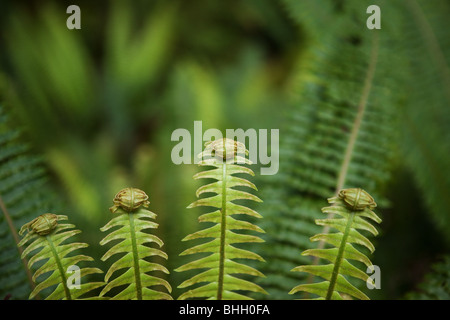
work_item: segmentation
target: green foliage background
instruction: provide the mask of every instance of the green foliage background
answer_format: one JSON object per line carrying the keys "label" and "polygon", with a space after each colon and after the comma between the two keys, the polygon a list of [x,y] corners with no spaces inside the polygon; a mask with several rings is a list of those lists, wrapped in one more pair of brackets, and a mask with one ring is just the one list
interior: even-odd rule
{"label": "green foliage background", "polygon": [[[320,209],[333,194],[369,64],[373,33],[379,33],[378,62],[356,151],[349,170],[348,187],[361,183],[380,203],[377,213],[383,218],[373,260],[382,269],[382,289],[366,293],[372,298],[400,299],[416,288],[434,264],[449,252],[450,202],[450,46],[449,27],[450,5],[448,1],[259,0],[211,1],[154,0],[126,2],[2,1],[0,16],[0,102],[9,118],[7,124],[1,123],[0,135],[21,129],[20,143],[28,143],[30,153],[43,158],[38,169],[45,166],[48,189],[40,188],[39,210],[58,210],[83,231],[83,241],[90,245],[85,251],[96,260],[103,271],[109,267],[99,259],[105,252],[99,244],[103,234],[98,230],[112,218],[108,209],[116,192],[128,185],[147,191],[150,198],[150,209],[158,215],[157,235],[164,241],[168,259],[166,267],[173,270],[187,261],[178,255],[188,247],[181,239],[199,229],[196,212],[185,207],[194,200],[199,183],[191,178],[200,169],[194,165],[174,165],[171,161],[171,132],[180,127],[193,132],[194,120],[203,120],[203,130],[210,128],[275,128],[280,129],[280,171],[277,176],[257,176],[258,196],[264,201],[258,210],[264,217],[267,244],[254,249],[267,261],[263,272],[268,277],[262,285],[270,294],[268,298],[293,298],[286,294],[303,279],[289,271],[301,261],[301,251],[310,246],[308,238],[320,230],[310,222],[321,217]],[[17,269],[9,249],[0,255],[0,297],[27,298],[27,289],[15,290],[10,270]],[[382,30],[372,32],[366,28],[366,7],[375,3],[381,7]],[[79,4],[82,15],[82,30],[68,30],[66,9],[69,4]],[[0,215],[0,247],[12,249],[13,243],[4,216]],[[174,298],[181,293],[176,287],[186,279],[182,273],[172,272],[166,278],[172,285]],[[35,210],[14,221],[16,228],[43,212]],[[15,190],[25,190],[29,179],[22,178],[15,186]],[[0,166],[4,167],[8,158],[1,156],[6,149],[0,143]],[[9,190],[0,188],[0,197],[6,197]],[[5,186],[5,175],[0,175],[0,186]],[[44,201],[50,194],[59,200]],[[292,229],[283,227],[283,223],[296,227]]]}

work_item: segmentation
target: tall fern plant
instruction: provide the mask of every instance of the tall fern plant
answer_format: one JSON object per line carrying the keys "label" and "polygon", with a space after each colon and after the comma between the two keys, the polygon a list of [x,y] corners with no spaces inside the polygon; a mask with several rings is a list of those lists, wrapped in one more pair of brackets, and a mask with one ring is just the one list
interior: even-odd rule
{"label": "tall fern plant", "polygon": [[[348,260],[354,260],[364,264],[367,268],[371,268],[372,264],[368,257],[357,249],[354,245],[365,247],[372,253],[375,249],[374,245],[359,230],[368,232],[375,236],[379,233],[369,221],[380,223],[381,219],[371,210],[377,206],[374,200],[365,190],[357,188],[340,190],[338,197],[334,197],[327,199],[332,205],[321,210],[329,216],[338,216],[339,218],[316,219],[316,224],[332,228],[338,231],[331,233],[322,233],[312,236],[310,241],[322,241],[329,244],[332,248],[318,248],[305,250],[302,254],[306,256],[311,256],[329,261],[326,265],[307,265],[296,267],[291,271],[305,272],[323,279],[316,283],[300,284],[291,290],[290,295],[300,291],[315,295],[322,299],[334,299],[341,300],[347,296],[365,300],[369,299],[366,295],[348,281],[347,277],[357,278],[368,283],[370,279],[369,275],[352,264]],[[374,288],[377,284],[370,282]]]}
{"label": "tall fern plant", "polygon": [[[106,285],[100,293],[101,298],[110,296],[114,300],[155,300],[159,299],[172,300],[170,293],[172,289],[169,283],[160,277],[148,273],[160,272],[168,274],[168,270],[159,263],[148,261],[148,259],[158,256],[164,259],[168,258],[167,254],[160,249],[164,244],[161,239],[145,230],[156,229],[159,225],[151,220],[156,219],[156,214],[146,209],[149,205],[148,196],[141,190],[134,188],[126,188],[117,193],[114,200],[114,205],[110,209],[115,216],[100,230],[110,233],[101,240],[100,244],[105,245],[113,241],[120,240],[111,247],[102,257],[103,261],[110,260],[114,261],[105,276]],[[126,286],[121,290],[114,292],[115,287]],[[163,287],[168,293],[161,291],[158,287]],[[155,243],[157,247],[151,247]]]}
{"label": "tall fern plant", "polygon": [[[72,237],[81,232],[80,230],[74,229],[74,225],[66,223],[60,223],[60,221],[67,220],[67,216],[45,213],[22,226],[19,233],[22,235],[27,232],[18,245],[26,247],[22,254],[22,258],[29,256],[28,266],[38,265],[42,262],[44,262],[33,274],[32,280],[38,284],[31,293],[29,298],[31,299],[46,289],[50,289],[53,291],[45,298],[49,300],[71,300],[80,298],[85,294],[103,285],[103,282],[93,282],[85,281],[84,277],[91,274],[103,272],[96,267],[78,268],[77,264],[83,261],[94,261],[91,257],[80,254],[73,254],[79,249],[87,247],[87,244],[79,242],[73,242]],[[68,276],[72,271],[77,272],[78,279],[73,284]]]}
{"label": "tall fern plant", "polygon": [[199,163],[200,166],[208,166],[214,168],[195,174],[194,179],[214,179],[214,182],[201,186],[195,194],[199,197],[204,194],[212,194],[211,196],[203,197],[191,204],[188,208],[201,207],[205,206],[215,208],[213,212],[205,213],[199,217],[199,222],[205,222],[214,223],[211,227],[198,231],[185,237],[182,241],[207,238],[212,238],[212,240],[185,250],[181,255],[188,255],[202,253],[210,254],[205,257],[187,263],[175,270],[180,272],[196,269],[209,269],[197,274],[180,284],[178,288],[195,287],[183,293],[178,299],[203,298],[222,300],[237,299],[248,299],[248,297],[235,291],[248,291],[262,293],[266,293],[264,289],[252,282],[235,276],[235,273],[260,277],[264,275],[256,269],[233,260],[238,259],[251,259],[264,261],[261,256],[250,251],[236,247],[235,244],[258,242],[262,242],[261,238],[248,234],[235,233],[231,230],[247,230],[262,233],[262,229],[250,222],[233,218],[237,215],[245,215],[256,218],[262,218],[257,212],[244,205],[238,204],[233,201],[246,200],[261,202],[259,198],[251,193],[243,191],[237,188],[242,187],[256,190],[256,186],[246,179],[236,176],[238,174],[254,175],[252,170],[239,164],[252,164],[245,156],[248,152],[243,144],[229,139],[221,139],[205,144],[205,150],[198,156],[202,159]]}
{"label": "tall fern plant", "polygon": [[311,283],[314,278],[304,273],[290,273],[297,265],[320,264],[319,258],[302,256],[300,252],[309,249],[325,247],[325,241],[311,242],[308,238],[319,233],[329,234],[331,227],[314,224],[326,199],[331,195],[338,196],[339,190],[347,188],[363,188],[375,197],[382,208],[388,204],[383,194],[385,186],[389,180],[392,161],[397,156],[398,118],[398,105],[403,97],[394,89],[401,78],[401,72],[394,74],[390,71],[397,65],[402,66],[399,58],[394,54],[400,34],[395,28],[395,15],[400,13],[383,11],[383,30],[368,30],[366,24],[368,3],[364,1],[323,1],[319,3],[313,0],[297,1],[284,0],[286,10],[301,27],[306,36],[304,58],[299,71],[298,96],[293,102],[280,147],[280,173],[274,180],[273,187],[262,190],[271,203],[270,209],[261,208],[265,218],[262,227],[267,231],[265,239],[269,244],[267,254],[272,257],[271,262],[265,265],[263,270],[267,277],[260,282],[276,300],[293,298],[287,294],[297,283]]}

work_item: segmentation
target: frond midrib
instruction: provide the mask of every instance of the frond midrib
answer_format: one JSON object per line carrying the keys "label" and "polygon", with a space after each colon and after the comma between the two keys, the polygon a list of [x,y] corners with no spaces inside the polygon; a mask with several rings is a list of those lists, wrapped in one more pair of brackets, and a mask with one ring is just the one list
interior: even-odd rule
{"label": "frond midrib", "polygon": [[227,194],[226,190],[227,186],[226,180],[227,174],[227,164],[223,162],[222,167],[222,199],[221,218],[221,222],[220,245],[220,249],[219,254],[220,252],[219,268],[218,283],[217,300],[222,300],[224,278],[225,266],[225,251],[226,229],[227,202]]}
{"label": "frond midrib", "polygon": [[134,217],[133,213],[128,213],[128,215],[130,226],[130,234],[132,247],[133,259],[134,269],[134,273],[136,285],[136,297],[138,300],[142,300],[142,290],[140,273],[139,260],[139,255],[137,247],[136,238],[135,226],[134,221]]}
{"label": "frond midrib", "polygon": [[343,257],[344,250],[347,243],[347,239],[352,225],[354,216],[354,212],[352,212],[347,222],[346,228],[341,241],[336,258],[328,290],[326,298],[328,300],[330,300],[333,294],[334,289],[339,272]]}

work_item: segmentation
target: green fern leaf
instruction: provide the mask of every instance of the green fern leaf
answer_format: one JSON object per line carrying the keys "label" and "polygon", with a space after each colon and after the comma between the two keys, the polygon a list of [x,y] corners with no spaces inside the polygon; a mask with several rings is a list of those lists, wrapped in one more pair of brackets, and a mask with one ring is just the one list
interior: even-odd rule
{"label": "green fern leaf", "polygon": [[[398,154],[398,105],[401,100],[402,90],[395,90],[400,83],[401,72],[392,73],[393,66],[402,66],[401,58],[395,54],[401,34],[395,27],[396,15],[399,11],[383,10],[383,30],[370,30],[366,28],[366,10],[369,4],[364,1],[343,1],[325,0],[320,2],[313,0],[285,0],[286,8],[306,34],[302,61],[299,70],[298,96],[294,100],[285,123],[283,138],[280,142],[280,171],[273,179],[272,185],[261,191],[266,201],[260,211],[265,218],[261,226],[267,233],[265,239],[268,244],[266,253],[271,256],[271,261],[263,266],[262,270],[267,277],[259,281],[275,299],[289,299],[288,291],[300,281],[310,282],[311,278],[306,278],[304,273],[289,272],[294,266],[318,262],[318,258],[305,257],[295,252],[324,247],[324,242],[312,243],[308,239],[319,232],[327,233],[329,228],[316,225],[315,220],[323,205],[323,199],[337,193],[343,188],[354,187],[364,188],[376,197],[382,209],[390,205],[383,195],[393,166],[393,160]],[[380,6],[390,7],[390,3],[379,1]]]}
{"label": "green fern leaf", "polygon": [[[316,219],[316,224],[322,226],[327,226],[338,231],[334,233],[321,233],[311,237],[311,241],[322,241],[330,245],[332,248],[317,248],[305,250],[302,255],[316,257],[320,259],[328,260],[330,264],[322,265],[304,265],[296,267],[292,271],[304,272],[324,279],[324,282],[301,284],[292,289],[290,295],[300,291],[316,295],[321,299],[343,299],[343,294],[359,299],[368,300],[368,297],[348,281],[346,277],[352,277],[362,280],[366,282],[370,279],[368,274],[363,272],[347,260],[354,260],[362,263],[369,267],[372,265],[368,257],[357,249],[354,244],[364,247],[372,253],[375,249],[372,243],[358,230],[362,230],[376,236],[379,232],[368,220],[380,223],[381,219],[371,210],[372,206],[366,206],[359,208],[350,207],[346,201],[347,197],[343,197],[341,196],[329,198],[328,202],[334,205],[322,209],[322,212],[339,218]],[[362,189],[347,189],[357,194],[357,200],[361,204],[361,199],[360,195],[366,194]]]}
{"label": "green fern leaf", "polygon": [[[82,283],[78,286],[68,283],[68,279],[67,274],[69,267],[74,266],[83,261],[93,261],[91,257],[84,255],[69,255],[76,250],[89,246],[85,243],[65,242],[81,231],[74,229],[74,225],[66,223],[60,224],[58,221],[67,220],[67,216],[46,213],[24,225],[19,232],[21,235],[28,230],[27,234],[23,237],[18,246],[23,246],[27,245],[22,254],[22,259],[26,256],[30,257],[28,264],[29,268],[41,261],[46,260],[44,264],[37,269],[34,274],[32,280],[39,283],[31,293],[29,298],[32,299],[43,290],[51,287],[56,286],[50,295],[45,299],[52,300],[56,300],[65,299],[69,300],[78,299],[86,293],[103,285],[103,282],[90,282]],[[99,268],[80,268],[80,281],[85,276],[96,273],[103,273]],[[38,281],[42,275],[50,273],[44,280]]]}
{"label": "green fern leaf", "polygon": [[46,184],[45,168],[39,158],[30,154],[28,146],[22,142],[21,132],[10,122],[8,110],[0,106],[0,298],[4,298],[8,295],[10,299],[27,299],[35,285],[32,279],[32,272],[28,267],[28,262],[25,258],[21,260],[22,248],[18,246],[20,239],[18,232],[21,225],[34,218],[36,212],[51,212],[59,209],[59,202],[55,201],[54,194]]}
{"label": "green fern leaf", "polygon": [[[152,221],[156,218],[156,214],[144,208],[148,203],[147,196],[143,191],[133,188],[127,188],[118,193],[114,201],[115,205],[111,208],[111,212],[119,214],[110,220],[101,230],[105,232],[115,228],[101,240],[100,244],[104,245],[112,241],[121,240],[108,250],[100,260],[105,261],[117,254],[123,255],[114,261],[105,276],[106,285],[99,296],[104,296],[116,287],[126,285],[126,287],[110,299],[117,300],[128,300],[132,299],[143,300],[152,300],[161,299],[169,300],[173,299],[169,294],[148,288],[155,286],[164,286],[169,293],[173,290],[167,281],[156,276],[151,275],[147,272],[159,271],[168,274],[168,270],[160,264],[147,261],[146,258],[157,256],[167,259],[167,254],[160,249],[164,243],[156,236],[143,231],[157,228],[158,224]],[[112,280],[113,274],[123,269],[127,269]],[[155,244],[160,248],[148,247],[147,244]]]}
{"label": "green fern leaf", "polygon": [[208,269],[183,282],[178,288],[184,288],[207,282],[182,294],[179,299],[195,298],[224,299],[250,299],[234,290],[267,293],[260,286],[246,280],[235,277],[234,274],[244,274],[254,276],[264,276],[261,272],[244,264],[236,262],[233,259],[248,259],[264,261],[261,256],[250,251],[238,248],[233,244],[262,242],[261,238],[253,235],[236,233],[231,230],[245,230],[263,233],[261,228],[249,222],[235,219],[234,215],[246,215],[257,218],[262,218],[257,212],[243,205],[234,203],[237,200],[261,201],[258,197],[250,193],[235,188],[244,187],[257,190],[256,186],[246,179],[235,176],[235,174],[243,174],[254,175],[253,170],[235,163],[251,164],[250,160],[236,154],[248,153],[243,144],[227,139],[221,139],[206,144],[205,151],[200,154],[199,158],[204,159],[199,162],[199,166],[213,166],[213,169],[197,173],[193,179],[213,179],[217,181],[200,187],[197,191],[197,198],[204,193],[214,194],[208,197],[201,198],[189,205],[188,208],[201,207],[205,206],[215,208],[213,212],[205,213],[199,217],[199,222],[206,222],[213,223],[213,226],[186,236],[182,241],[207,238],[213,238],[213,240],[193,247],[184,251],[179,255],[187,255],[201,253],[205,253],[209,255],[181,266],[175,270],[179,272],[195,269]]}

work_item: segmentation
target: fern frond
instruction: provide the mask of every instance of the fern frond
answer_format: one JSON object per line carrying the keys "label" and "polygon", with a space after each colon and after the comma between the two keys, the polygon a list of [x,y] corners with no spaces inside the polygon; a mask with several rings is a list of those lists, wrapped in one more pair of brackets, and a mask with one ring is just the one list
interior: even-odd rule
{"label": "fern frond", "polygon": [[343,299],[343,294],[359,299],[368,300],[368,297],[348,281],[346,277],[357,278],[366,282],[370,280],[368,274],[355,267],[349,260],[354,260],[364,264],[368,267],[373,266],[368,257],[357,249],[354,244],[364,247],[372,253],[376,249],[368,238],[359,231],[364,231],[376,236],[379,232],[369,221],[380,223],[381,219],[371,210],[372,206],[364,204],[361,199],[365,192],[360,189],[346,189],[357,195],[356,202],[363,205],[359,206],[352,206],[347,203],[348,196],[342,196],[329,198],[328,202],[334,205],[322,209],[323,213],[334,216],[339,216],[336,218],[316,219],[316,225],[327,226],[338,231],[334,233],[323,233],[317,234],[310,238],[311,241],[325,241],[332,248],[317,248],[305,250],[302,255],[315,257],[329,261],[329,264],[321,265],[304,265],[296,267],[291,271],[305,272],[324,279],[322,282],[301,284],[291,290],[290,295],[300,291],[316,295],[321,299]]}
{"label": "fern frond", "polygon": [[[103,285],[103,282],[92,282],[80,283],[78,288],[76,284],[67,283],[69,279],[67,275],[69,268],[83,261],[93,261],[91,257],[84,255],[69,255],[76,250],[89,246],[84,243],[65,241],[82,231],[75,229],[73,224],[63,223],[57,223],[60,221],[67,220],[67,216],[46,213],[26,224],[20,230],[21,235],[28,230],[27,234],[23,237],[18,246],[26,246],[21,257],[30,256],[28,264],[29,268],[41,261],[46,262],[35,271],[32,280],[39,283],[31,293],[29,298],[32,299],[43,290],[51,287],[56,286],[50,295],[45,299],[52,300],[56,300],[65,299],[69,300],[78,299],[86,293]],[[89,267],[91,268],[80,268],[79,272],[80,280],[85,276],[96,273],[102,273],[101,269]],[[44,280],[39,280],[43,275],[50,273]]]}
{"label": "fern frond", "polygon": [[[188,208],[201,207],[205,206],[215,208],[212,212],[203,214],[198,218],[199,222],[209,222],[215,225],[186,236],[182,241],[207,238],[214,238],[211,241],[197,245],[184,251],[179,255],[187,255],[201,253],[210,254],[205,257],[190,262],[175,270],[179,272],[195,269],[208,269],[181,283],[178,288],[184,288],[207,282],[182,294],[178,299],[197,298],[205,298],[221,300],[240,299],[250,299],[236,291],[248,291],[266,293],[264,289],[250,281],[235,277],[234,274],[241,274],[264,277],[264,275],[254,268],[233,260],[238,259],[248,259],[264,261],[261,256],[253,252],[236,247],[234,244],[258,242],[263,242],[260,237],[248,234],[235,233],[231,230],[245,230],[263,233],[261,228],[249,222],[233,218],[234,215],[245,215],[256,218],[262,218],[257,212],[242,204],[238,204],[233,201],[242,200],[261,201],[256,195],[235,188],[243,187],[257,190],[256,186],[248,180],[234,175],[241,174],[254,175],[253,170],[235,163],[252,164],[249,160],[237,154],[248,153],[243,144],[227,139],[213,141],[206,144],[205,151],[198,156],[204,159],[199,162],[199,166],[210,166],[215,168],[195,174],[194,179],[213,179],[217,181],[201,186],[196,193],[198,198],[204,193],[214,194],[207,197],[201,198],[189,205]],[[214,157],[205,159],[206,154]]]}
{"label": "fern frond", "polygon": [[21,132],[10,122],[8,110],[0,105],[0,299],[9,295],[11,299],[27,299],[35,285],[32,279],[32,272],[28,267],[28,263],[26,259],[21,260],[22,248],[18,246],[20,239],[18,232],[21,225],[34,218],[36,212],[50,212],[58,209],[58,203],[53,196],[54,195],[46,184],[45,168],[39,158],[30,154],[28,146],[22,142]]}
{"label": "fern frond", "polygon": [[303,273],[295,274],[288,271],[298,265],[318,262],[317,258],[291,255],[296,250],[304,250],[323,246],[324,242],[312,243],[307,239],[321,231],[327,233],[328,227],[321,228],[314,223],[324,199],[344,188],[353,187],[364,188],[376,197],[381,207],[385,208],[389,202],[382,195],[390,178],[394,159],[398,154],[398,105],[401,100],[401,90],[394,90],[398,85],[401,72],[391,73],[394,66],[401,65],[395,51],[401,38],[395,27],[395,12],[383,10],[383,30],[370,30],[366,28],[366,16],[367,2],[350,0],[343,1],[325,0],[319,3],[325,10],[317,10],[319,4],[314,0],[284,0],[287,9],[307,34],[308,39],[304,62],[299,71],[298,96],[292,102],[292,107],[285,125],[283,138],[280,142],[280,170],[269,190],[261,190],[272,204],[269,208],[265,206],[260,210],[265,218],[262,226],[267,232],[266,240],[270,249],[274,252],[274,259],[264,265],[262,271],[268,276],[260,282],[275,299],[289,299],[287,292],[297,283],[310,281]]}
{"label": "fern frond", "polygon": [[450,300],[450,256],[447,255],[443,257],[442,261],[436,263],[432,266],[432,270],[427,274],[426,274],[425,278],[413,292],[409,292],[406,296],[407,299],[414,300]]}
{"label": "fern frond", "polygon": [[431,217],[449,244],[450,215],[448,214],[450,203],[448,195],[450,191],[450,160],[447,153],[450,148],[450,132],[449,128],[450,118],[450,45],[448,33],[449,27],[450,3],[446,1],[437,1],[411,0],[400,3],[405,15],[402,26],[404,39],[402,50],[407,57],[409,72],[409,77],[405,79],[405,89],[408,93],[406,102],[402,110],[401,125],[403,132],[401,143],[403,158],[420,190]]}
{"label": "fern frond", "polygon": [[[148,272],[159,271],[168,274],[169,272],[166,268],[158,263],[150,262],[145,259],[151,257],[158,256],[164,259],[168,258],[167,254],[160,249],[164,243],[159,237],[143,231],[149,229],[156,229],[159,225],[152,220],[156,218],[156,214],[144,208],[148,205],[147,196],[143,191],[133,188],[127,188],[118,193],[114,201],[114,206],[109,210],[118,215],[111,219],[100,231],[111,232],[101,240],[100,244],[104,245],[112,241],[121,240],[109,249],[100,260],[105,261],[117,254],[123,254],[113,262],[105,276],[106,285],[99,296],[104,296],[114,288],[126,285],[126,287],[110,299],[117,300],[128,300],[132,299],[143,300],[154,300],[159,299],[172,300],[170,294],[149,288],[155,286],[163,286],[170,293],[172,289],[168,281],[153,275],[149,275]],[[123,269],[127,269],[113,280],[112,275]],[[147,244],[156,244],[158,248],[147,246]]]}

